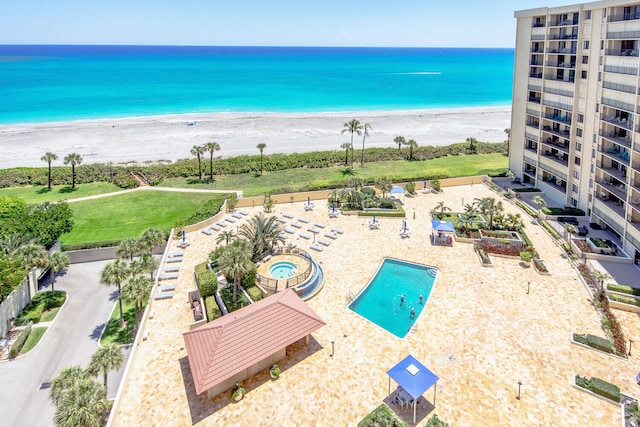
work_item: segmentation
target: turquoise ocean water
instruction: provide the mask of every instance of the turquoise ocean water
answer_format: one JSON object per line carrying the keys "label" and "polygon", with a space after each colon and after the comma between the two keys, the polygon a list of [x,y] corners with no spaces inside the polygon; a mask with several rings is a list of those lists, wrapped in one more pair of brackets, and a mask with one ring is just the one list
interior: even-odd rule
{"label": "turquoise ocean water", "polygon": [[5,124],[187,113],[232,112],[327,112],[394,110],[511,105],[514,49],[390,48],[227,47],[107,46],[12,46],[0,46],[0,124]]}

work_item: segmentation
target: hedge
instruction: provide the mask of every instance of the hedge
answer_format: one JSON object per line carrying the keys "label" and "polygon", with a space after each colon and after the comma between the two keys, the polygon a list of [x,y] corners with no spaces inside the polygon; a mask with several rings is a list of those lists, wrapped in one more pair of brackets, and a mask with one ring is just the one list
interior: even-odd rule
{"label": "hedge", "polygon": [[623,293],[638,296],[640,296],[640,289],[631,287],[626,285],[616,284],[607,284],[607,289],[611,291]]}
{"label": "hedge", "polygon": [[52,293],[48,291],[44,292],[40,292],[33,297],[32,302],[23,308],[16,319],[17,324],[21,324],[28,320],[33,323],[38,323],[40,320],[44,312],[53,308],[62,306],[66,298],[66,292],[58,290]]}
{"label": "hedge", "polygon": [[620,388],[615,385],[595,377],[593,377],[590,379],[576,375],[575,380],[576,385],[580,386],[606,398],[610,399],[616,402],[620,402]]}
{"label": "hedge", "polygon": [[615,351],[613,344],[610,340],[589,334],[577,334],[573,333],[573,340],[577,342],[602,351],[613,354]]}
{"label": "hedge", "polygon": [[518,232],[523,242],[526,247],[533,248],[533,244],[527,235],[524,231],[525,230],[521,230]]}
{"label": "hedge", "polygon": [[520,193],[539,192],[541,192],[541,190],[536,188],[526,187],[522,188],[516,188],[512,189],[512,191]]}
{"label": "hedge", "polygon": [[205,298],[205,304],[207,315],[208,322],[214,320],[222,316],[222,314],[215,299],[215,296],[210,296]]}
{"label": "hedge", "polygon": [[632,297],[630,296],[626,296],[614,294],[609,294],[609,299],[616,302],[632,305],[640,307],[640,300]]}
{"label": "hedge", "polygon": [[528,214],[532,217],[534,218],[538,218],[538,217],[537,213],[526,204],[525,203],[518,200],[518,201],[515,202],[517,206],[518,206],[521,208]]}
{"label": "hedge", "polygon": [[212,270],[206,270],[199,273],[196,277],[201,297],[205,298],[213,295],[217,292],[218,286],[217,275]]}
{"label": "hedge", "polygon": [[540,220],[540,224],[546,229],[553,238],[557,240],[562,238],[561,237],[549,224],[548,224],[546,220]]}
{"label": "hedge", "polygon": [[568,207],[564,208],[554,207],[542,207],[542,212],[548,215],[560,215],[581,216],[585,216],[585,212],[580,209]]}
{"label": "hedge", "polygon": [[32,328],[33,322],[29,322],[23,331],[21,331],[15,342],[14,342],[9,351],[9,358],[14,359],[20,352],[30,333]]}
{"label": "hedge", "polygon": [[373,216],[374,213],[378,217],[406,217],[406,213],[403,208],[403,207],[396,203],[397,210],[391,211],[382,211],[374,210],[358,211],[358,216]]}
{"label": "hedge", "polygon": [[263,297],[262,291],[255,285],[251,286],[250,286],[245,289],[246,291],[254,302],[261,300]]}
{"label": "hedge", "polygon": [[64,252],[71,251],[80,251],[86,249],[108,248],[120,245],[121,240],[105,240],[101,242],[97,242],[79,243],[76,245],[61,245],[60,249]]}
{"label": "hedge", "polygon": [[376,408],[358,423],[358,427],[372,427],[376,426],[395,427],[404,427],[409,426],[398,418],[395,414],[387,405],[383,403]]}

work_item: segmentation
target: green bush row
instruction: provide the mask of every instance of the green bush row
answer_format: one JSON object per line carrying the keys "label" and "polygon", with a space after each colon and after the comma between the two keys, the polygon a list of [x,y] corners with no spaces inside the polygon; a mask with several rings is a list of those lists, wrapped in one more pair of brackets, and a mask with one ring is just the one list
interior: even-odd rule
{"label": "green bush row", "polygon": [[615,351],[613,344],[610,340],[589,334],[577,334],[573,333],[573,340],[577,342],[581,343],[608,353],[614,353]]}
{"label": "green bush row", "polygon": [[397,205],[397,210],[393,211],[379,211],[375,210],[361,211],[358,212],[358,216],[368,217],[373,215],[375,213],[377,217],[406,217],[406,213],[401,205]]}
{"label": "green bush row", "polygon": [[612,400],[616,402],[620,402],[620,388],[615,385],[595,377],[593,377],[590,379],[576,375],[575,380],[576,385],[587,389],[597,394]]}
{"label": "green bush row", "polygon": [[525,246],[529,248],[533,248],[534,247],[533,244],[528,236],[524,231],[524,229],[519,231],[519,234]]}
{"label": "green bush row", "polygon": [[518,201],[515,202],[517,206],[518,206],[524,210],[527,214],[534,218],[536,218],[538,217],[537,213],[526,204],[523,202],[518,200]]}
{"label": "green bush row", "polygon": [[562,238],[561,237],[551,226],[550,226],[546,220],[540,220],[540,224],[546,229],[553,238],[557,240]]}
{"label": "green bush row", "polygon": [[112,240],[108,241],[92,242],[77,244],[65,244],[61,245],[62,251],[71,251],[91,249],[111,247],[117,247],[121,242],[121,240]]}
{"label": "green bush row", "polygon": [[638,296],[640,296],[640,289],[634,288],[626,285],[616,284],[607,284],[607,289],[611,291],[623,293]]}
{"label": "green bush row", "polygon": [[563,208],[555,207],[544,207],[541,211],[547,215],[562,215],[581,216],[585,216],[585,212],[580,209],[576,208],[568,207]]}
{"label": "green bush row", "polygon": [[219,308],[214,296],[210,296],[205,298],[205,305],[207,313],[207,317],[208,321],[214,320],[222,316],[222,314]]}
{"label": "green bush row", "polygon": [[40,292],[33,297],[32,302],[23,308],[17,318],[16,323],[20,325],[27,321],[34,323],[38,323],[40,320],[44,312],[51,309],[62,306],[66,298],[66,292],[57,290],[59,291],[52,292]]}
{"label": "green bush row", "polygon": [[29,322],[26,326],[24,330],[21,331],[19,335],[15,341],[12,345],[9,351],[9,358],[14,359],[20,352],[30,333],[31,333],[33,322]]}
{"label": "green bush row", "polygon": [[636,306],[640,307],[640,300],[632,297],[630,296],[626,296],[614,294],[609,294],[609,298],[610,300],[622,303]]}
{"label": "green bush row", "polygon": [[499,186],[491,182],[486,182],[486,185],[493,190],[500,193],[503,191]]}
{"label": "green bush row", "polygon": [[263,297],[262,291],[255,285],[251,286],[249,286],[245,288],[246,291],[254,302],[261,300]]}
{"label": "green bush row", "polygon": [[218,283],[216,273],[210,270],[206,270],[197,274],[196,278],[201,297],[205,298],[213,295],[217,292],[218,288]]}
{"label": "green bush row", "polygon": [[541,192],[541,190],[536,188],[528,187],[525,187],[521,188],[515,188],[511,190],[518,193]]}

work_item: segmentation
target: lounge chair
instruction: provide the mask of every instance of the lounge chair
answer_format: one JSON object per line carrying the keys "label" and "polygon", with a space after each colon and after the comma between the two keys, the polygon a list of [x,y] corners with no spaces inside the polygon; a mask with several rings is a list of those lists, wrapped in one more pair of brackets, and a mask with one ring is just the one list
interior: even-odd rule
{"label": "lounge chair", "polygon": [[327,232],[326,234],[325,232],[325,237],[327,237],[336,240],[338,236],[337,235],[333,233]]}
{"label": "lounge chair", "polygon": [[175,290],[176,286],[175,284],[170,284],[168,285],[160,286],[157,288],[157,292],[160,293],[166,292],[173,291]]}
{"label": "lounge chair", "polygon": [[226,227],[226,223],[223,221],[219,221],[215,224],[218,225],[220,227]]}
{"label": "lounge chair", "polygon": [[278,234],[278,238],[279,237],[283,239],[286,239],[288,236],[289,235],[284,232],[282,232]]}
{"label": "lounge chair", "polygon": [[178,266],[167,266],[162,269],[163,272],[176,272],[180,270],[180,267]]}
{"label": "lounge chair", "polygon": [[282,216],[289,219],[293,219],[294,217],[295,216],[289,213],[282,213]]}
{"label": "lounge chair", "polygon": [[218,225],[214,224],[210,226],[211,229],[215,231],[220,231],[221,228]]}
{"label": "lounge chair", "polygon": [[276,217],[276,221],[280,222],[281,223],[285,223],[288,221],[285,218],[281,217]]}
{"label": "lounge chair", "polygon": [[317,251],[321,252],[325,249],[323,247],[315,244],[311,244],[309,248]]}
{"label": "lounge chair", "polygon": [[182,257],[168,257],[166,261],[166,263],[175,263],[182,262],[184,258]]}
{"label": "lounge chair", "polygon": [[170,280],[177,279],[179,275],[178,273],[167,273],[160,275],[158,279],[161,280]]}
{"label": "lounge chair", "polygon": [[168,253],[168,257],[182,257],[184,254],[185,253],[180,251],[178,252],[172,252]]}
{"label": "lounge chair", "polygon": [[325,225],[321,223],[317,222],[314,222],[313,225],[318,228],[325,228]]}
{"label": "lounge chair", "polygon": [[238,213],[244,216],[250,215],[249,214],[249,212],[245,210],[242,210],[242,209],[238,211]]}
{"label": "lounge chair", "polygon": [[311,232],[315,234],[317,234],[321,231],[318,228],[314,227],[310,227],[307,229],[310,233]]}
{"label": "lounge chair", "polygon": [[332,243],[331,242],[323,239],[317,239],[317,242],[321,244],[321,245],[328,246]]}
{"label": "lounge chair", "polygon": [[155,298],[157,300],[172,298],[174,296],[174,292],[170,291],[171,292],[164,292],[156,293]]}
{"label": "lounge chair", "polygon": [[225,221],[232,223],[235,223],[236,221],[235,219],[229,216],[226,216],[225,219]]}
{"label": "lounge chair", "polygon": [[293,234],[295,233],[295,230],[293,228],[289,227],[285,227],[284,230],[286,233]]}
{"label": "lounge chair", "polygon": [[343,234],[344,232],[344,230],[340,228],[334,227],[332,227],[331,230],[336,233],[339,234]]}
{"label": "lounge chair", "polygon": [[203,229],[202,228],[201,233],[202,233],[206,235],[212,235],[212,231],[209,229],[205,229],[207,228]]}
{"label": "lounge chair", "polygon": [[296,221],[297,222],[294,222],[290,225],[296,228],[302,228],[302,224],[301,224]]}
{"label": "lounge chair", "polygon": [[307,240],[311,238],[311,235],[307,233],[301,232],[300,231],[299,236],[302,238]]}
{"label": "lounge chair", "polygon": [[297,221],[307,224],[309,223],[309,220],[303,217],[301,217],[297,219],[299,220]]}

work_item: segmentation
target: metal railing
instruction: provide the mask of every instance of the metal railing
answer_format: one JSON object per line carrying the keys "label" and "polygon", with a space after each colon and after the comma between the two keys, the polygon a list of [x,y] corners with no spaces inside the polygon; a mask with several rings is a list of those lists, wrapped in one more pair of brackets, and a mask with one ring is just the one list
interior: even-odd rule
{"label": "metal railing", "polygon": [[601,103],[604,105],[615,108],[624,110],[633,113],[635,110],[635,106],[632,104],[627,103],[613,100],[603,97]]}
{"label": "metal railing", "polygon": [[608,65],[604,65],[604,70],[605,72],[609,72],[621,74],[632,75],[637,76],[638,74],[638,68],[634,67],[624,67]]}
{"label": "metal railing", "polygon": [[594,214],[598,216],[604,221],[613,229],[617,232],[622,235],[624,231],[623,227],[619,224],[620,220],[616,220],[603,211],[597,204],[600,203],[605,204],[605,202],[597,198],[594,202],[592,210]]}
{"label": "metal railing", "polygon": [[573,107],[571,104],[564,104],[548,100],[544,100],[546,101],[543,101],[543,105],[552,107],[567,111],[572,111]]}
{"label": "metal railing", "polygon": [[306,281],[312,273],[313,267],[312,258],[310,254],[303,250],[298,248],[286,249],[279,248],[271,253],[275,255],[285,254],[294,256],[298,256],[305,259],[309,264],[307,268],[301,273],[287,279],[286,280],[284,288],[279,286],[280,279],[274,279],[258,274],[257,274],[256,279],[261,286],[274,292],[278,292],[280,290],[294,287]]}
{"label": "metal railing", "polygon": [[637,12],[633,13],[629,12],[629,13],[616,14],[610,15],[607,18],[608,22],[615,22],[640,19],[640,12]]}
{"label": "metal railing", "polygon": [[563,82],[574,83],[575,81],[575,76],[571,76],[569,75],[565,77],[566,76],[559,76],[556,74],[545,74],[544,78],[547,80],[559,81]]}
{"label": "metal railing", "polygon": [[564,173],[552,167],[542,163],[539,163],[539,168],[553,175],[557,178],[560,178],[565,181],[567,180],[567,174]]}
{"label": "metal railing", "polygon": [[627,93],[636,94],[637,91],[636,86],[626,85],[608,82],[604,81],[606,82],[603,82],[603,86],[604,88],[623,92]]}
{"label": "metal railing", "polygon": [[540,111],[527,108],[526,111],[526,113],[532,116],[539,117],[541,113],[540,112]]}
{"label": "metal railing", "polygon": [[605,49],[605,55],[614,56],[623,56],[634,57],[638,57],[638,50],[636,49]]}
{"label": "metal railing", "polygon": [[533,91],[541,92],[542,88],[543,87],[535,85],[529,84],[528,85],[528,90]]}
{"label": "metal railing", "polygon": [[547,87],[545,87],[544,90],[545,93],[555,94],[572,98],[574,97],[574,92],[565,90]]}
{"label": "metal railing", "polygon": [[535,135],[528,133],[525,132],[525,138],[527,138],[537,142],[539,141],[539,139],[537,135]]}
{"label": "metal railing", "polygon": [[640,38],[640,31],[624,31],[620,32],[607,32],[607,39],[636,39]]}

